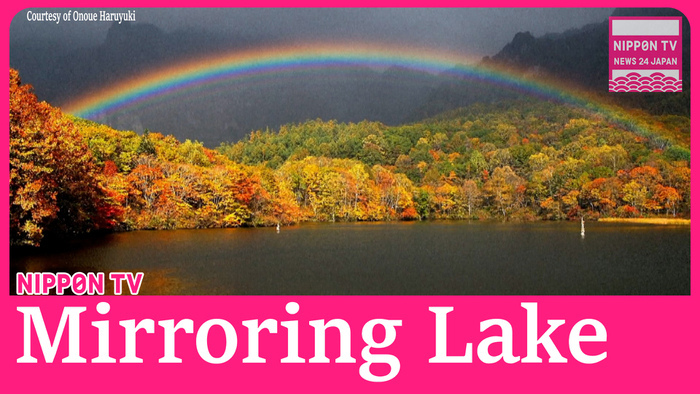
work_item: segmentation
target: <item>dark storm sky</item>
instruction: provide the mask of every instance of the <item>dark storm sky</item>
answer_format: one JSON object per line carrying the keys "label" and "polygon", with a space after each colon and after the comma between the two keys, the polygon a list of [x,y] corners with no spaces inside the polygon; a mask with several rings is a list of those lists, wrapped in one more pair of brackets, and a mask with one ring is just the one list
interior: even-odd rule
{"label": "dark storm sky", "polygon": [[[40,22],[27,20],[28,12],[67,12],[67,9],[35,9],[22,10],[14,19],[10,31],[10,65],[18,69],[23,82],[33,84],[37,97],[59,107],[91,90],[101,89],[127,77],[135,77],[151,68],[174,63],[183,58],[197,58],[221,51],[274,44],[349,41],[393,47],[410,46],[452,53],[474,61],[497,54],[519,32],[530,31],[535,37],[550,33],[560,33],[592,23],[605,23],[614,9],[406,9],[144,9],[136,9],[136,22],[141,26],[113,26],[113,22]],[[338,73],[327,87],[322,77],[299,84],[292,78],[279,81],[273,88],[248,91],[233,84],[224,90],[209,93],[205,101],[184,95],[167,101],[167,105],[149,105],[121,110],[93,119],[121,130],[152,130],[198,140],[214,146],[223,141],[237,140],[251,130],[318,118],[353,122],[368,119],[395,124],[424,115],[424,107],[432,108],[428,101],[438,87],[436,79],[427,88],[404,74],[384,77],[380,74],[365,75],[361,81],[350,73]],[[101,9],[80,9],[84,13]],[[111,12],[126,10],[106,9]]]}
{"label": "dark storm sky", "polygon": [[[510,41],[516,32],[529,31],[537,37],[549,32],[560,32],[590,23],[603,22],[613,9],[459,9],[403,9],[136,9],[136,22],[153,24],[166,31],[189,27],[220,33],[282,41],[353,39],[412,44],[462,52],[481,56],[494,54]],[[21,40],[56,40],[76,47],[99,45],[104,39],[111,24],[106,22],[62,22],[58,24],[47,22],[29,22],[26,16],[27,11],[40,12],[49,10],[53,12],[66,11],[62,9],[37,9],[22,10],[13,20],[10,37],[13,42]],[[86,11],[94,9],[80,9]]]}

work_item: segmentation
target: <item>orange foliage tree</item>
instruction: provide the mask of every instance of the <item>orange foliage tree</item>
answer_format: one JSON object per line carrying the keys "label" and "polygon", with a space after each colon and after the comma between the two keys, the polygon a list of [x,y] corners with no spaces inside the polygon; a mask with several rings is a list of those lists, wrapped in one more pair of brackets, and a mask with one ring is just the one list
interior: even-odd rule
{"label": "orange foliage tree", "polygon": [[39,102],[33,93],[30,85],[22,85],[17,71],[10,69],[10,213],[11,243],[36,245],[48,234],[75,234],[103,228],[111,228],[119,222],[122,211],[98,180],[99,171],[88,148],[71,121],[58,110],[43,102]]}

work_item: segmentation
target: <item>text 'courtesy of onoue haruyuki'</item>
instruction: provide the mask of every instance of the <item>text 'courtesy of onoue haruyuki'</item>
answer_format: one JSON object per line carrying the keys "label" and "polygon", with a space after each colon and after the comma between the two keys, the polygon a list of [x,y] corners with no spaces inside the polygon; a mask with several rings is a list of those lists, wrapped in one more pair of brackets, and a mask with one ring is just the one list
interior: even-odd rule
{"label": "text 'courtesy of onoue haruyuki'", "polygon": [[681,17],[653,17],[635,18],[609,17],[609,92],[682,92],[682,21]]}

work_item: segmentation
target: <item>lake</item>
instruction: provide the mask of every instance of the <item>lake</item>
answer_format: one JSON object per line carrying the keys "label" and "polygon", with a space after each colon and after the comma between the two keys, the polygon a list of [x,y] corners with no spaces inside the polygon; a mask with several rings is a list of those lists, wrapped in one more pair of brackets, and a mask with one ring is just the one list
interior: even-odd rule
{"label": "lake", "polygon": [[420,222],[307,224],[282,228],[278,234],[274,228],[255,228],[127,232],[91,237],[44,250],[11,250],[11,292],[15,291],[15,272],[145,272],[140,295],[643,295],[690,295],[690,227],[586,222],[586,235],[581,237],[579,223],[563,222],[510,223],[491,222],[435,221]]}

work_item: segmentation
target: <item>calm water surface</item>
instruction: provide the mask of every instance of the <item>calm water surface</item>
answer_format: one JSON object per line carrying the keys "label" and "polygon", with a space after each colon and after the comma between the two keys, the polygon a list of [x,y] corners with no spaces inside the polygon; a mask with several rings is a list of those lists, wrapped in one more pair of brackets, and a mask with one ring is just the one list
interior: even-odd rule
{"label": "calm water surface", "polygon": [[690,227],[587,223],[585,239],[581,237],[578,223],[494,223],[453,221],[449,222],[430,222],[311,224],[283,228],[279,234],[274,228],[150,231],[113,234],[39,251],[12,250],[11,255],[11,292],[16,272],[101,272],[128,271],[146,273],[140,294],[235,295],[565,295],[690,294]]}

